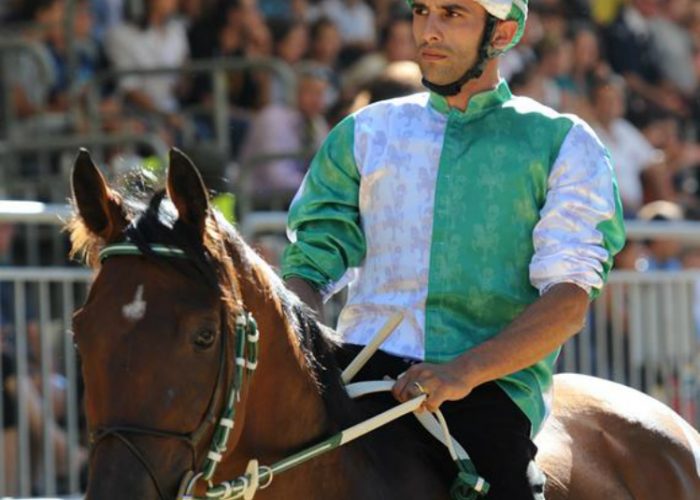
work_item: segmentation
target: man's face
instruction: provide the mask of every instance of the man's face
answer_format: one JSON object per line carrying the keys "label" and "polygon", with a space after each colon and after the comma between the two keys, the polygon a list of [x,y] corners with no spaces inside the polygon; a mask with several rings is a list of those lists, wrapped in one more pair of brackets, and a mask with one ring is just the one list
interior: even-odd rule
{"label": "man's face", "polygon": [[597,117],[602,123],[607,123],[624,116],[625,112],[624,95],[622,89],[612,84],[598,88],[594,93],[594,109]]}
{"label": "man's face", "polygon": [[325,110],[325,99],[328,86],[327,82],[322,79],[311,77],[305,77],[300,80],[297,92],[297,105],[300,112],[304,115],[311,118],[322,115]]}
{"label": "man's face", "polygon": [[482,36],[485,26],[487,13],[483,7],[473,0],[417,0],[413,6],[413,33],[418,53],[417,59],[424,77],[435,84],[448,84],[458,79],[475,64]]}
{"label": "man's face", "polygon": [[412,32],[412,27],[410,22],[401,20],[394,23],[390,31],[386,44],[386,53],[387,59],[391,62],[410,60],[415,60],[415,47]]}

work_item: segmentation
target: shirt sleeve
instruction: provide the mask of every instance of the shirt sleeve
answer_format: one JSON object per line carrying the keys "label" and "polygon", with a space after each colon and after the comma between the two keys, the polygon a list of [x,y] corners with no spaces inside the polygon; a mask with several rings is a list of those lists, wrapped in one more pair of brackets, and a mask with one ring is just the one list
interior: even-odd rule
{"label": "shirt sleeve", "polygon": [[533,286],[543,293],[556,284],[566,282],[573,283],[586,290],[593,299],[600,293],[612,265],[614,255],[623,247],[625,238],[620,197],[608,152],[591,129],[584,122],[576,122],[563,142],[549,176],[546,200],[533,233],[535,253],[530,265],[530,279]]}
{"label": "shirt sleeve", "polygon": [[366,244],[360,220],[359,203],[360,174],[355,161],[354,148],[354,135],[355,121],[353,116],[349,116],[333,129],[312,162],[311,166],[289,210],[288,233],[291,243],[285,250],[282,259],[282,275],[284,279],[294,276],[303,278],[325,294],[330,290],[349,268],[359,266],[365,256]]}

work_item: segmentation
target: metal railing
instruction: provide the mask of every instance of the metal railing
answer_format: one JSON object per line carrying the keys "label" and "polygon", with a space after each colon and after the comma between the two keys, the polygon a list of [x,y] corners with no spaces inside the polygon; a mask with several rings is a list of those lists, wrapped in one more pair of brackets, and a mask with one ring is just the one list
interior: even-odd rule
{"label": "metal railing", "polygon": [[[5,353],[13,357],[16,367],[16,450],[7,457],[4,451],[7,428],[0,436],[0,494],[29,496],[34,492],[44,495],[71,494],[80,493],[80,465],[78,461],[81,436],[78,394],[78,378],[76,357],[70,333],[72,312],[83,302],[91,275],[88,270],[64,268],[0,268],[0,285],[4,285],[5,301],[0,303],[0,317],[12,317],[12,323],[5,322],[3,337]],[[65,382],[65,415],[55,415],[54,400],[57,396],[53,381],[58,377]],[[13,462],[17,477],[6,477],[7,461]],[[63,443],[63,454],[56,447],[58,442]],[[0,401],[0,420],[5,411]],[[64,483],[59,487],[59,475]],[[9,305],[10,310],[1,310]]]}
{"label": "metal railing", "polygon": [[696,427],[700,427],[700,416],[697,411],[700,404],[700,295],[700,270],[685,270],[676,272],[660,271],[640,272],[630,271],[613,271],[604,292],[591,306],[585,329],[564,346],[558,367],[562,371],[589,374],[627,385],[651,395],[672,407]]}
{"label": "metal railing", "polygon": [[[586,328],[563,347],[558,369],[590,374],[620,382],[645,392],[669,404],[694,425],[700,425],[700,336],[700,271],[685,270],[677,272],[654,272],[612,271],[606,290],[592,305]],[[15,462],[20,472],[16,479],[3,476],[6,457],[0,457],[0,494],[28,495],[32,488],[44,495],[79,494],[80,465],[77,460],[81,437],[75,356],[69,332],[71,314],[84,298],[90,279],[90,271],[67,268],[0,268],[0,283],[12,291],[13,339],[11,353],[17,359],[17,377],[28,378],[33,371],[39,381],[36,387],[42,395],[41,406],[40,452],[32,450],[33,433],[28,417],[29,408],[27,394],[18,394],[17,452]],[[0,220],[27,224],[42,223],[58,223],[71,213],[66,205],[45,205],[28,202],[0,202]],[[51,380],[57,374],[66,380],[67,411],[62,427],[68,443],[67,453],[59,459],[67,471],[63,490],[58,480],[57,459],[52,440],[56,418],[48,396],[54,392]],[[691,243],[700,242],[700,222],[654,223],[633,222],[627,225],[630,239],[649,239],[673,237]],[[286,224],[286,212],[259,213],[251,212],[241,223],[240,230],[249,241],[263,235],[277,235],[283,241]],[[5,447],[0,434],[0,451]]]}

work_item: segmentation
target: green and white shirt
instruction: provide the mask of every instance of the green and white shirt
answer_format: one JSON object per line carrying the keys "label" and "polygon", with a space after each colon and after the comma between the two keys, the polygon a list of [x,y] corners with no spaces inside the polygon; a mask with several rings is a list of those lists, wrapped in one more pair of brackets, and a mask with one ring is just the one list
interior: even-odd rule
{"label": "green and white shirt", "polygon": [[[338,330],[345,342],[366,345],[393,312],[402,311],[404,320],[381,348],[394,355],[433,362],[446,362],[497,334],[554,283],[573,282],[595,297],[604,284],[615,254],[625,243],[619,197],[609,155],[590,127],[575,116],[560,114],[530,99],[513,96],[503,80],[495,90],[473,95],[465,112],[448,106],[446,99],[436,94],[422,93],[370,105],[345,119],[335,127],[316,156],[291,207],[289,217],[290,246],[285,250],[282,268],[283,277],[299,276],[316,285],[327,297],[349,284],[348,300],[339,317]],[[549,410],[545,402],[558,350],[536,364],[497,381],[531,421],[534,436]]]}

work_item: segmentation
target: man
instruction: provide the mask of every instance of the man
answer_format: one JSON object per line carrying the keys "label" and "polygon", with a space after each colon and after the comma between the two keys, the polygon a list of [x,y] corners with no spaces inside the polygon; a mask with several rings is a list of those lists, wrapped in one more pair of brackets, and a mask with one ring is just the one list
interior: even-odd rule
{"label": "man", "polygon": [[426,410],[441,408],[456,439],[464,445],[481,475],[492,485],[486,498],[511,500],[541,498],[542,487],[535,484],[532,461],[537,450],[531,440],[546,416],[554,363],[561,345],[582,328],[589,301],[601,290],[615,255],[624,241],[620,202],[608,155],[590,128],[577,117],[560,115],[530,99],[514,97],[498,74],[498,55],[516,44],[524,28],[528,2],[521,0],[417,0],[412,3],[414,36],[425,84],[431,92],[377,103],[345,119],[327,137],[290,209],[289,224],[293,242],[285,251],[282,273],[289,286],[319,311],[322,299],[349,283],[348,300],[340,315],[338,329],[351,354],[367,343],[391,314],[400,310],[405,318],[366,367],[367,376],[399,375],[393,393],[400,402],[426,392]]}

